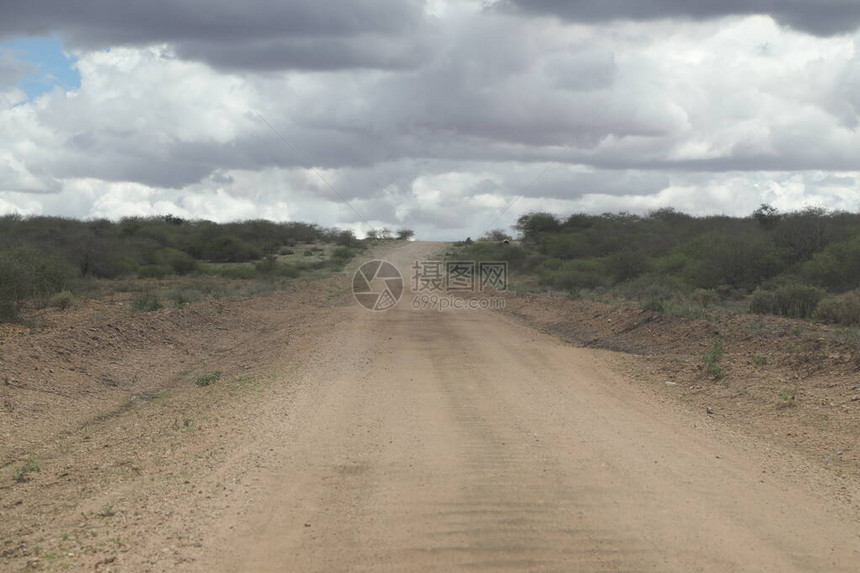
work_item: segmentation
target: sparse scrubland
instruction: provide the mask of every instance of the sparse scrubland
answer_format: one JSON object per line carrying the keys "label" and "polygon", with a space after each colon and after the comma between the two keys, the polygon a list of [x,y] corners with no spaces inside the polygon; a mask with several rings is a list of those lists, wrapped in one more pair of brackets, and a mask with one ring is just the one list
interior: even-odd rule
{"label": "sparse scrubland", "polygon": [[479,241],[461,243],[456,256],[468,259],[507,260],[515,288],[564,291],[573,297],[585,296],[609,300],[633,301],[645,309],[692,318],[706,318],[712,310],[727,310],[801,318],[811,318],[849,326],[860,325],[860,218],[860,214],[826,211],[815,207],[782,214],[767,204],[747,217],[712,216],[695,217],[670,209],[662,209],[641,217],[627,213],[577,214],[564,218],[548,213],[532,213],[522,216],[514,227],[522,240],[506,245],[503,231],[493,231]]}
{"label": "sparse scrubland", "polygon": [[0,320],[17,320],[22,309],[52,306],[63,310],[73,306],[77,297],[97,297],[116,292],[132,293],[131,308],[136,311],[153,311],[168,305],[180,306],[212,297],[237,297],[283,288],[291,280],[305,274],[339,269],[373,241],[412,237],[412,232],[404,229],[395,233],[387,229],[376,231],[367,240],[359,240],[352,231],[323,228],[315,224],[258,220],[219,224],[208,221],[192,221],[170,216],[125,218],[116,222],[102,219],[85,221],[55,217],[26,217],[8,215],[0,218]]}

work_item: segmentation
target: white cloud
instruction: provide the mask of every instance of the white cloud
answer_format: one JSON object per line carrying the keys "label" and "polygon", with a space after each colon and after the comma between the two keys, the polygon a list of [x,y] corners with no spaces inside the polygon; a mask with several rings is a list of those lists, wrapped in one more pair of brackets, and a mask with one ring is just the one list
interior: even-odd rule
{"label": "white cloud", "polygon": [[[466,5],[438,0],[425,6],[433,27],[433,46],[410,68],[267,71],[219,69],[181,58],[170,42],[76,53],[82,86],[73,92],[54,90],[28,103],[15,87],[0,94],[0,210],[96,217],[174,213],[182,217],[299,219],[359,229],[362,217],[376,225],[415,227],[423,237],[454,238],[479,234],[512,199],[524,195],[493,227],[511,225],[518,215],[532,209],[642,212],[668,205],[693,212],[746,214],[766,200],[785,210],[812,204],[856,211],[860,79],[855,37],[816,37],[788,29],[763,16],[681,23],[667,20],[583,25],[544,18],[515,17],[484,12],[477,1]],[[251,111],[258,111],[289,143],[285,143]],[[344,204],[338,195],[348,198],[361,217]]]}

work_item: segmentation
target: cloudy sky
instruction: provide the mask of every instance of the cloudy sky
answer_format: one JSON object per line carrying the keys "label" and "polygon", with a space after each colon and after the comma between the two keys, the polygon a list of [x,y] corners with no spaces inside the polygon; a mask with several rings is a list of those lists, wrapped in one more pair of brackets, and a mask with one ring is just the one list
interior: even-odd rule
{"label": "cloudy sky", "polygon": [[766,201],[785,211],[809,205],[860,211],[860,3],[855,0],[622,0],[599,2],[580,0],[286,0],[150,0],[144,3],[109,0],[0,0],[0,212],[91,217],[168,214],[221,221],[252,218],[311,221],[366,231],[368,225],[414,228],[422,239],[478,237],[487,228],[509,227],[520,214],[535,210],[599,212],[625,210],[640,213],[667,205],[695,214],[747,214]]}

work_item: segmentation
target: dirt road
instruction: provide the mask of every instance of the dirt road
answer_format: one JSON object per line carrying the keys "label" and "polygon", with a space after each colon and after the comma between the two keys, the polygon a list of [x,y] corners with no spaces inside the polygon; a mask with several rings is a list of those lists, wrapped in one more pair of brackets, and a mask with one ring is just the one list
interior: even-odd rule
{"label": "dirt road", "polygon": [[[571,347],[495,313],[483,311],[413,311],[408,294],[395,309],[375,314],[356,305],[339,309],[343,318],[295,375],[299,378],[290,392],[259,405],[245,441],[230,463],[256,462],[242,495],[233,499],[205,537],[199,561],[189,567],[202,571],[716,571],[860,571],[860,527],[851,516],[841,515],[809,489],[764,471],[753,452],[708,426],[707,421],[646,394],[606,367],[603,353]],[[431,254],[439,246],[414,242],[388,256],[407,276],[411,262]]]}

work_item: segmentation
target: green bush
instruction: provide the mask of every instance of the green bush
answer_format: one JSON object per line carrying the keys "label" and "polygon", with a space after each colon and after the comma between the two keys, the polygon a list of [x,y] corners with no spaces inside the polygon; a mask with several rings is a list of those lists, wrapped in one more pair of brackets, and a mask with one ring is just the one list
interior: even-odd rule
{"label": "green bush", "polygon": [[794,318],[807,318],[811,317],[826,293],[821,288],[803,285],[788,285],[772,290],[757,289],[753,294],[750,300],[750,312],[758,314],[771,314]]}
{"label": "green bush", "polygon": [[818,304],[814,317],[826,322],[850,326],[860,326],[860,295],[856,291],[825,298]]}
{"label": "green bush", "polygon": [[217,273],[221,276],[225,278],[248,280],[258,278],[259,274],[255,266],[246,265],[232,265],[223,267],[217,270]]}
{"label": "green bush", "polygon": [[0,319],[13,319],[17,317],[19,302],[29,298],[45,297],[64,290],[78,274],[76,268],[62,259],[33,247],[18,247],[0,250]]}
{"label": "green bush", "polygon": [[714,341],[711,349],[703,356],[702,360],[706,370],[715,380],[722,380],[724,377],[724,373],[720,363],[724,354],[724,349],[722,341],[718,339]]}
{"label": "green bush", "polygon": [[74,295],[70,291],[66,290],[67,291],[62,291],[52,296],[50,300],[50,305],[61,310],[65,310],[69,308],[73,305],[74,301]]}
{"label": "green bush", "polygon": [[856,288],[860,283],[860,236],[849,241],[831,244],[801,266],[801,272],[807,281],[836,291],[843,291]]}
{"label": "green bush", "polygon": [[162,279],[171,274],[172,274],[172,269],[166,265],[154,265],[147,265],[141,266],[138,270],[138,276],[141,278],[147,278]]}
{"label": "green bush", "polygon": [[767,237],[761,233],[708,233],[701,235],[681,248],[682,253],[687,256],[687,263],[682,273],[687,283],[700,288],[711,289],[726,285],[749,292],[758,286],[763,281],[778,274],[785,268],[784,254],[768,241]]}
{"label": "green bush", "polygon": [[297,264],[291,263],[284,263],[278,262],[274,256],[268,256],[254,265],[256,273],[263,276],[272,277],[295,278],[299,276],[303,267]]}
{"label": "green bush", "polygon": [[202,387],[209,386],[221,379],[222,375],[222,371],[216,371],[209,374],[202,375],[196,378],[195,384]]}
{"label": "green bush", "polygon": [[232,235],[227,235],[219,237],[203,247],[203,254],[204,258],[216,262],[245,262],[258,259],[262,256],[262,250],[242,239]]}
{"label": "green bush", "polygon": [[145,292],[137,295],[132,298],[131,303],[132,309],[136,312],[150,312],[158,310],[162,308],[162,304],[157,294],[150,292]]}
{"label": "green bush", "polygon": [[641,307],[644,310],[656,312],[661,313],[665,312],[665,305],[663,300],[657,299],[650,299],[642,304]]}
{"label": "green bush", "polygon": [[644,255],[628,247],[609,256],[606,261],[605,268],[615,283],[619,283],[633,279],[645,273],[648,269],[648,261]]}
{"label": "green bush", "polygon": [[272,255],[268,255],[254,265],[255,270],[260,274],[267,275],[273,274],[278,265],[276,257]]}
{"label": "green bush", "polygon": [[527,251],[519,246],[483,241],[478,241],[470,244],[456,257],[460,260],[479,261],[504,261],[508,263],[508,271],[522,269],[528,257]]}
{"label": "green bush", "polygon": [[621,297],[632,300],[652,300],[667,301],[685,294],[688,289],[684,283],[678,278],[656,273],[648,273],[615,286],[612,291]]}
{"label": "green bush", "polygon": [[189,254],[179,250],[173,249],[167,249],[164,256],[164,259],[167,265],[172,269],[173,273],[180,275],[185,275],[194,272],[197,268],[197,261]]}
{"label": "green bush", "polygon": [[551,286],[561,290],[594,289],[605,285],[605,278],[598,273],[587,271],[571,270],[566,271],[561,271],[553,275]]}
{"label": "green bush", "polygon": [[177,306],[183,306],[187,304],[195,303],[200,301],[204,298],[203,294],[200,290],[189,288],[179,288],[173,290],[168,293],[168,298],[172,300]]}
{"label": "green bush", "polygon": [[690,299],[695,303],[699,305],[703,308],[707,308],[712,305],[717,303],[720,299],[719,295],[715,290],[707,289],[697,289],[690,295]]}
{"label": "green bush", "polygon": [[351,248],[343,246],[339,246],[334,248],[331,252],[331,257],[340,261],[346,261],[350,260],[355,257],[355,252]]}

